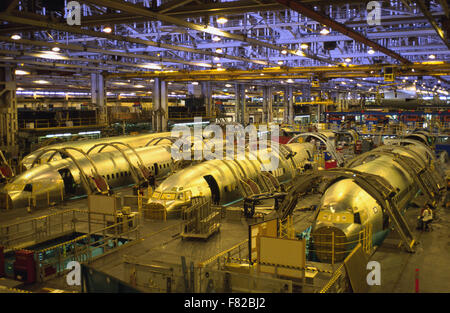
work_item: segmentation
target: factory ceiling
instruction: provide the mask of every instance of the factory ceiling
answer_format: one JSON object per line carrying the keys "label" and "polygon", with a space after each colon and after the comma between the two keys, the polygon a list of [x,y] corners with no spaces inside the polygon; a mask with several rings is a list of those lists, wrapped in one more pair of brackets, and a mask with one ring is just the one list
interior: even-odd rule
{"label": "factory ceiling", "polygon": [[[397,84],[416,82],[429,88],[436,86],[448,88],[450,54],[448,36],[450,26],[447,0],[423,1],[398,0],[378,1],[379,7],[368,6],[369,1],[259,0],[216,1],[208,0],[80,0],[80,25],[69,25],[66,1],[28,0],[2,0],[0,6],[0,66],[14,65],[31,75],[18,76],[18,83],[32,88],[35,75],[52,73],[50,81],[73,74],[74,85],[90,86],[90,73],[104,73],[107,77],[125,81],[158,76],[180,82],[192,80],[216,80],[215,87],[225,82],[251,80],[255,83],[279,85],[281,79],[293,79],[294,84],[303,84],[311,78],[331,82],[340,78],[366,78],[358,81],[358,87],[368,89],[382,78],[386,67],[393,66]],[[166,76],[160,72],[170,72]]]}

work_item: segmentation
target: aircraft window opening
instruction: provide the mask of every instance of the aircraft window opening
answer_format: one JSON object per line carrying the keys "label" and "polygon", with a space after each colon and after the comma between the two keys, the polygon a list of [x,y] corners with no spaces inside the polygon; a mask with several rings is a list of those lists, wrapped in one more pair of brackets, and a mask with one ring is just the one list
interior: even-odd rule
{"label": "aircraft window opening", "polygon": [[111,174],[112,179],[116,178],[115,177],[115,174],[113,174],[115,173]]}
{"label": "aircraft window opening", "polygon": [[162,200],[175,200],[176,194],[174,193],[163,193],[161,197]]}
{"label": "aircraft window opening", "polygon": [[184,194],[183,193],[179,193],[177,197],[178,200],[184,200]]}
{"label": "aircraft window opening", "polygon": [[161,193],[159,191],[155,191],[152,196],[152,199],[157,199],[155,200],[159,199]]}
{"label": "aircraft window opening", "polygon": [[107,180],[110,180],[110,176],[111,175],[107,174]]}
{"label": "aircraft window opening", "polygon": [[32,184],[27,184],[24,186],[24,190],[22,191],[31,192],[32,192]]}
{"label": "aircraft window opening", "polygon": [[124,172],[120,172],[120,177],[123,177]]}

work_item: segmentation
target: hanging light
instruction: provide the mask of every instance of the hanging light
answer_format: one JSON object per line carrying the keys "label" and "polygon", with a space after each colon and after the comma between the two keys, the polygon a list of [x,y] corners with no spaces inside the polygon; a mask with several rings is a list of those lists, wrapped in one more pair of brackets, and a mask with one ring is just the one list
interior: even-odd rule
{"label": "hanging light", "polygon": [[16,69],[15,72],[16,75],[29,75],[30,73],[30,72],[18,69]]}
{"label": "hanging light", "polygon": [[220,17],[217,19],[217,23],[222,24],[224,24],[228,22],[228,19],[224,17]]}
{"label": "hanging light", "polygon": [[320,32],[320,34],[324,35],[328,35],[330,32],[330,30],[326,27],[324,26]]}
{"label": "hanging light", "polygon": [[346,63],[350,63],[351,62],[351,58],[347,57],[345,60]]}
{"label": "hanging light", "polygon": [[432,54],[427,57],[430,59],[434,59],[437,57],[433,54]]}
{"label": "hanging light", "polygon": [[281,53],[285,55],[286,53],[287,55],[287,51],[288,50],[285,49],[281,50]]}
{"label": "hanging light", "polygon": [[222,39],[218,36],[214,36],[213,35],[212,40],[217,42],[221,40]]}
{"label": "hanging light", "polygon": [[212,59],[214,59],[214,61],[219,61],[220,59],[220,58],[216,56]]}
{"label": "hanging light", "polygon": [[59,52],[61,49],[60,48],[55,46],[55,47],[52,48],[52,51],[57,52]]}
{"label": "hanging light", "polygon": [[112,28],[108,26],[104,27],[102,31],[106,33],[111,33],[112,32]]}
{"label": "hanging light", "polygon": [[278,65],[282,65],[283,63],[282,59],[281,61],[280,59],[277,63]]}
{"label": "hanging light", "polygon": [[302,43],[300,46],[300,48],[304,50],[307,49],[308,49],[309,45],[306,43]]}
{"label": "hanging light", "polygon": [[375,53],[375,50],[372,48],[371,48],[368,50],[368,54],[372,54],[371,55]]}
{"label": "hanging light", "polygon": [[20,40],[21,38],[22,37],[18,34],[13,34],[11,37],[11,39],[16,40]]}
{"label": "hanging light", "polygon": [[222,54],[223,52],[224,51],[220,48],[218,48],[214,51],[217,53]]}

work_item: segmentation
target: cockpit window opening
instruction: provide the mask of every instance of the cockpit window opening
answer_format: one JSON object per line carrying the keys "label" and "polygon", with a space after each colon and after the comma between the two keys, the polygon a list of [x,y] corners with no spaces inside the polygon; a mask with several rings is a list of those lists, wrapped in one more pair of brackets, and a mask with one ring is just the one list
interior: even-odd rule
{"label": "cockpit window opening", "polygon": [[161,194],[161,199],[164,200],[175,200],[176,194],[177,193],[168,192]]}
{"label": "cockpit window opening", "polygon": [[152,199],[156,199],[155,200],[159,199],[161,193],[159,191],[155,191],[152,195]]}

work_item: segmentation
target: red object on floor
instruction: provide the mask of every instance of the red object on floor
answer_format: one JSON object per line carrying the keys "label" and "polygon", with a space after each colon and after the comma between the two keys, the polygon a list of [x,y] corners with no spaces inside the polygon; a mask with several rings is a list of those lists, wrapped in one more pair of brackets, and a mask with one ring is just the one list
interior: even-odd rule
{"label": "red object on floor", "polygon": [[34,252],[27,250],[19,250],[15,252],[16,259],[13,265],[14,273],[15,280],[19,280],[29,284],[30,283],[34,283],[36,280],[36,269],[34,257]]}
{"label": "red object on floor", "polygon": [[5,271],[4,254],[4,247],[0,246],[0,277],[4,277],[5,275]]}
{"label": "red object on floor", "polygon": [[418,293],[419,293],[419,269],[416,269],[415,282],[415,292]]}
{"label": "red object on floor", "polygon": [[337,166],[337,161],[333,160],[334,161],[325,161],[325,169],[327,169],[336,168]]}

